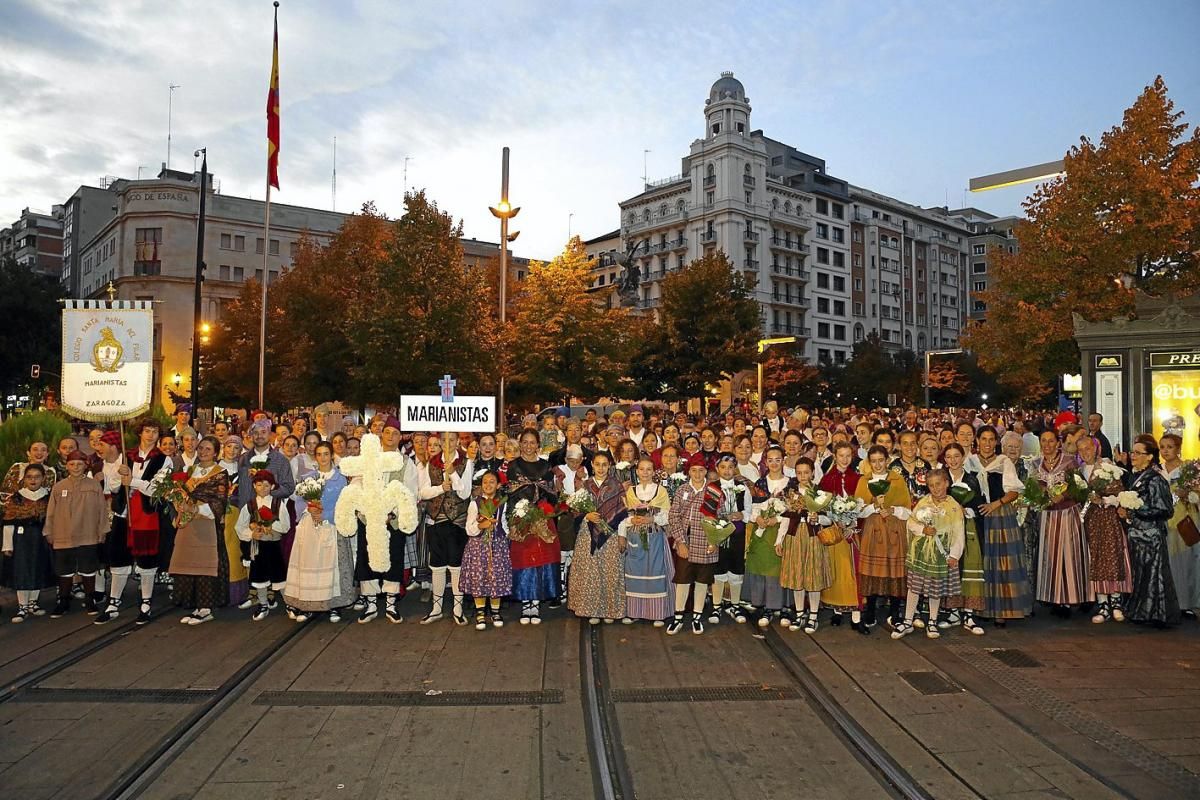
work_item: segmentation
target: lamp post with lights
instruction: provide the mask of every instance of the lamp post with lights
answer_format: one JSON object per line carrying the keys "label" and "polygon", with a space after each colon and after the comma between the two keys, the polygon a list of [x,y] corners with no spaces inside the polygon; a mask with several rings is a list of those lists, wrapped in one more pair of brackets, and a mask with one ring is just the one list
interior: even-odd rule
{"label": "lamp post with lights", "polygon": [[[519,213],[520,208],[511,206],[508,199],[509,165],[509,147],[502,148],[502,168],[501,197],[497,205],[489,207],[491,214],[499,219],[501,231],[500,241],[499,290],[499,318],[502,328],[506,323],[508,252],[508,244],[517,238],[520,232],[508,233],[508,221]],[[498,430],[505,430],[505,375],[501,372],[498,391]]]}

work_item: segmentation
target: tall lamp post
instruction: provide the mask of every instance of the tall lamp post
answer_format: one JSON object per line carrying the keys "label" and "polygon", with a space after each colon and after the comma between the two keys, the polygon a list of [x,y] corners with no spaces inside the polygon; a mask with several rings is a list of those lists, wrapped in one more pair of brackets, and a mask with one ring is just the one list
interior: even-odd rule
{"label": "tall lamp post", "polygon": [[205,279],[204,244],[206,213],[206,201],[208,177],[206,147],[196,151],[197,156],[203,155],[200,174],[200,188],[194,290],[192,362],[191,367],[191,413],[194,424],[199,425],[199,394],[200,390],[199,367],[202,338],[202,285]]}
{"label": "tall lamp post", "polygon": [[[509,165],[509,147],[502,148],[502,168],[501,197],[498,205],[489,207],[490,212],[500,220],[501,233],[500,240],[499,293],[499,319],[502,326],[506,324],[508,249],[508,244],[517,237],[518,233],[512,234],[511,239],[508,230],[508,221],[519,213],[520,208],[511,206],[508,199]],[[505,377],[502,370],[499,382],[498,399],[498,414],[499,430],[504,430],[505,420]]]}
{"label": "tall lamp post", "polygon": [[930,381],[929,377],[931,356],[961,354],[965,351],[960,348],[955,349],[926,350],[924,354],[924,373],[925,401],[924,405],[926,409],[930,408]]}
{"label": "tall lamp post", "polygon": [[[795,335],[794,336],[778,337],[758,340],[757,349],[760,355],[769,347],[776,344],[794,343],[796,339]],[[762,361],[760,360],[757,366],[757,383],[758,405],[760,413],[763,406],[763,386],[764,370]]]}

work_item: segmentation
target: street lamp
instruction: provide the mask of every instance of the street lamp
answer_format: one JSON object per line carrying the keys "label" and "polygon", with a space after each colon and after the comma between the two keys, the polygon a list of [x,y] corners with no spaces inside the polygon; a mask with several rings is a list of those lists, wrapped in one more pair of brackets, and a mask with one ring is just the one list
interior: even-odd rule
{"label": "street lamp", "polygon": [[[500,240],[499,293],[499,318],[502,328],[506,323],[507,277],[508,261],[507,252],[508,244],[519,234],[515,233],[510,237],[508,231],[508,221],[519,213],[520,208],[511,206],[508,199],[509,165],[509,147],[502,148],[502,172],[501,197],[498,205],[489,207],[491,214],[500,220],[501,235]],[[503,431],[505,422],[505,378],[502,372],[499,381],[498,404],[498,414],[499,430]]]}
{"label": "street lamp", "polygon": [[172,378],[172,382],[176,390],[180,388],[183,379],[181,374],[177,371]]}
{"label": "street lamp", "polygon": [[[759,340],[757,344],[757,350],[760,355],[769,347],[776,344],[794,343],[796,340],[796,336],[788,336],[763,339]],[[764,372],[761,358],[757,365],[757,380],[758,406],[760,413],[763,406],[763,378]]]}

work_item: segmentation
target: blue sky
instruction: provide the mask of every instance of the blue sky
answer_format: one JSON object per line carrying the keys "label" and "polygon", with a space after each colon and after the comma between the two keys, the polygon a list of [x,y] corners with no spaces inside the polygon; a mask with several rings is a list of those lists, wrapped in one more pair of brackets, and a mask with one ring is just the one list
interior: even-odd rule
{"label": "blue sky", "polygon": [[[831,174],[920,205],[962,204],[969,177],[1055,159],[1083,135],[1095,137],[1116,123],[1144,86],[1162,73],[1178,109],[1200,118],[1200,2],[820,3],[509,2],[497,3],[283,1],[280,11],[282,123],[281,202],[329,208],[333,136],[338,138],[338,210],[352,210],[370,199],[393,216],[402,212],[403,158],[409,156],[408,186],[423,187],[475,237],[496,240],[499,231],[485,207],[498,197],[500,147],[512,147],[512,201],[520,206],[518,254],[548,258],[562,248],[569,227],[588,238],[618,226],[617,202],[639,191],[645,147],[651,178],[676,174],[691,141],[703,134],[702,101],[721,70],[732,69],[747,88],[755,128],[826,160]],[[190,169],[193,149],[205,145],[223,193],[263,197],[264,106],[270,54],[271,3],[267,0],[187,2],[5,2],[0,8],[0,224],[8,224],[26,206],[44,209],[104,175],[154,174],[166,156],[168,83],[176,83],[172,167]],[[1028,186],[966,196],[965,202],[999,214],[1018,213]]]}

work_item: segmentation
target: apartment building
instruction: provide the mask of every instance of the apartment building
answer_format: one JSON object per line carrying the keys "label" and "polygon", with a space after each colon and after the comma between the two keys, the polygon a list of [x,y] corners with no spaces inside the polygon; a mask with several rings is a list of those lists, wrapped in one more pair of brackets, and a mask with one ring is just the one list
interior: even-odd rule
{"label": "apartment building", "polygon": [[36,271],[55,278],[60,276],[63,264],[63,206],[55,205],[49,214],[24,208],[18,220],[0,230],[0,260],[13,259],[19,264],[31,267]]}

